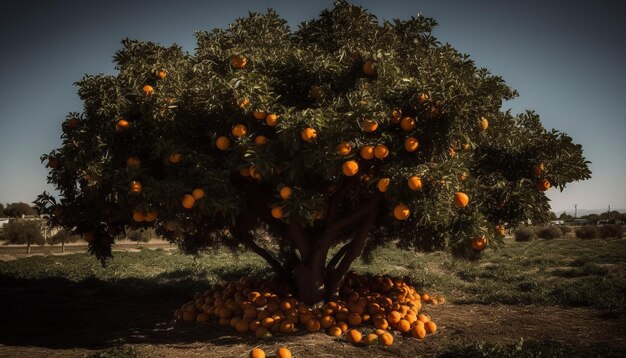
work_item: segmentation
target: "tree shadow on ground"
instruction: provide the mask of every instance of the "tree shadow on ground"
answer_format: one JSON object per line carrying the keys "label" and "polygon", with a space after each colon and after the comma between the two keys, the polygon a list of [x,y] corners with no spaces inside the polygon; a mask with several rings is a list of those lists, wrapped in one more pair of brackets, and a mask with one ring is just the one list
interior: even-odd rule
{"label": "tree shadow on ground", "polygon": [[[35,346],[51,348],[82,348],[99,349],[127,343],[142,343],[157,344],[203,342],[219,345],[225,345],[252,340],[252,337],[233,335],[232,329],[209,325],[205,326],[174,321],[173,310],[191,299],[194,292],[202,292],[208,288],[210,282],[196,278],[191,271],[179,270],[148,279],[131,278],[108,281],[92,278],[77,282],[62,278],[26,279],[0,275],[0,300],[5,308],[0,326],[0,345],[15,346]],[[219,279],[229,280],[247,274],[230,270]]]}

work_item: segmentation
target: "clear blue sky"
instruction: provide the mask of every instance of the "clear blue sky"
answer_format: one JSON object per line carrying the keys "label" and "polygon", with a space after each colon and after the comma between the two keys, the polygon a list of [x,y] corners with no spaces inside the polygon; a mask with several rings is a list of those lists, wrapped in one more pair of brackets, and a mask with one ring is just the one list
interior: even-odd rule
{"label": "clear blue sky", "polygon": [[[573,211],[573,204],[585,209],[606,208],[626,208],[626,139],[626,71],[623,64],[626,57],[626,22],[620,1],[544,1],[390,0],[380,1],[354,0],[376,14],[379,19],[407,18],[418,13],[435,18],[439,24],[434,33],[439,39],[472,56],[478,65],[504,77],[508,84],[520,92],[520,97],[504,106],[518,113],[526,109],[536,109],[547,128],[556,128],[570,134],[576,142],[582,144],[593,173],[592,180],[572,184],[562,194],[553,188],[548,192],[554,212]],[[4,0],[0,20],[1,51],[0,64],[0,202],[32,201],[42,190],[52,190],[45,182],[47,171],[39,162],[39,156],[60,145],[61,122],[68,112],[83,110],[73,84],[85,74],[114,73],[112,57],[124,37],[153,41],[166,45],[177,43],[190,53],[195,49],[194,31],[225,27],[237,17],[272,7],[295,29],[300,22],[317,16],[323,8],[332,7],[332,1],[272,1],[268,0],[210,1],[54,1]]]}

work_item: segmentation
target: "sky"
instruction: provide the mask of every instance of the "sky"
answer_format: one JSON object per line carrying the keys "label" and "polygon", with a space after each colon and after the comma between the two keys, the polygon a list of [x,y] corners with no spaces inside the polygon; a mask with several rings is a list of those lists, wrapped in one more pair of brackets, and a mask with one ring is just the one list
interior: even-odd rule
{"label": "sky", "polygon": [[[591,163],[592,179],[570,184],[562,193],[555,189],[547,191],[554,212],[573,212],[575,203],[581,209],[625,209],[626,136],[626,70],[622,64],[626,55],[626,23],[621,10],[626,9],[619,1],[593,1],[407,0],[352,0],[353,4],[363,5],[382,20],[406,19],[419,13],[438,20],[433,34],[443,43],[449,43],[459,51],[470,54],[477,65],[503,77],[508,84],[519,91],[520,97],[502,106],[516,114],[531,108],[541,115],[544,126],[565,132],[583,147],[585,156]],[[176,43],[192,54],[195,48],[194,31],[222,28],[251,11],[264,11],[269,7],[274,8],[295,30],[300,22],[317,17],[322,9],[332,7],[332,0],[316,1],[281,1],[259,0],[219,1],[118,1],[61,1],[3,0],[3,10],[0,14],[0,36],[2,47],[0,64],[0,203],[32,202],[40,192],[53,190],[46,182],[47,169],[40,163],[39,156],[60,146],[61,124],[68,112],[83,110],[73,84],[85,74],[115,74],[112,58],[125,37],[168,45]]]}

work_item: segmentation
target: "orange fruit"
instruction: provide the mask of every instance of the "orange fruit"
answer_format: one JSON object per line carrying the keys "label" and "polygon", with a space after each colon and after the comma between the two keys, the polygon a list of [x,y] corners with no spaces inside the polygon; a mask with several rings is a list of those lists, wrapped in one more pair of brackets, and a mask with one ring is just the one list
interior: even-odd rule
{"label": "orange fruit", "polygon": [[129,123],[127,120],[123,119],[118,119],[118,120],[116,123],[116,130],[119,131],[123,131],[129,128]]}
{"label": "orange fruit", "polygon": [[392,325],[395,324],[396,324],[401,320],[402,316],[399,311],[392,311],[387,315],[387,319]]}
{"label": "orange fruit", "polygon": [[326,329],[331,327],[335,325],[336,322],[334,317],[331,315],[325,315],[321,317],[320,321],[321,327]]}
{"label": "orange fruit", "polygon": [[66,128],[71,129],[73,129],[77,128],[80,124],[80,120],[77,118],[71,118],[67,120],[66,120],[64,124]]}
{"label": "orange fruit", "polygon": [[393,337],[390,333],[386,332],[385,332],[378,337],[381,344],[385,346],[391,346],[393,343]]}
{"label": "orange fruit", "polygon": [[342,170],[344,175],[349,176],[353,176],[358,172],[359,168],[359,167],[358,163],[354,160],[350,160],[343,163]]}
{"label": "orange fruit", "polygon": [[267,144],[268,140],[267,136],[259,135],[254,138],[254,143],[259,146]]}
{"label": "orange fruit", "polygon": [[306,128],[301,131],[301,136],[302,140],[309,142],[310,142],[314,141],[317,137],[317,133],[315,129],[311,128]]}
{"label": "orange fruit", "polygon": [[292,194],[292,190],[290,187],[286,186],[282,188],[281,188],[279,193],[281,198],[285,200],[290,198]]}
{"label": "orange fruit", "polygon": [[292,356],[292,355],[289,349],[285,347],[281,347],[277,350],[276,354],[276,358],[291,358]]}
{"label": "orange fruit", "polygon": [[373,146],[367,145],[368,146],[363,146],[360,150],[360,155],[363,159],[368,160],[370,160],[374,158],[375,157],[374,148]]}
{"label": "orange fruit", "polygon": [[382,178],[378,180],[377,185],[377,189],[381,192],[386,192],[389,186],[390,182],[390,178]]}
{"label": "orange fruit", "polygon": [[375,62],[371,60],[368,60],[363,64],[362,69],[365,75],[368,76],[372,76],[376,75],[377,70],[377,66]]}
{"label": "orange fruit", "polygon": [[168,162],[172,164],[176,164],[180,162],[182,159],[182,155],[179,153],[171,153],[168,158]]}
{"label": "orange fruit", "polygon": [[420,178],[416,176],[411,176],[408,180],[408,185],[411,190],[417,191],[421,190],[423,186],[421,178]]}
{"label": "orange fruit", "polygon": [[247,60],[245,56],[241,55],[233,55],[230,60],[231,64],[232,67],[236,69],[241,69],[245,67],[247,63]]}
{"label": "orange fruit", "polygon": [[216,139],[216,147],[220,150],[224,151],[230,148],[231,143],[229,138],[225,136],[221,136]]}
{"label": "orange fruit", "polygon": [[394,108],[391,113],[391,122],[395,124],[399,124],[402,117],[402,113],[401,109],[397,108]]}
{"label": "orange fruit", "polygon": [[197,188],[192,191],[192,195],[193,197],[196,201],[204,197],[205,195],[205,194],[204,190],[200,188]]}
{"label": "orange fruit", "polygon": [[316,85],[312,85],[309,92],[310,97],[314,99],[314,100],[318,102],[321,101],[322,97],[322,92],[320,87]]}
{"label": "orange fruit", "polygon": [[336,337],[341,335],[342,333],[342,332],[341,328],[335,325],[329,328],[328,327],[327,333],[328,335]]}
{"label": "orange fruit", "polygon": [[472,247],[477,250],[481,250],[486,246],[487,242],[486,236],[485,238],[484,236],[479,238],[474,238],[472,241]]}
{"label": "orange fruit", "polygon": [[238,105],[240,109],[242,109],[247,106],[250,102],[248,98],[245,98],[241,100]]}
{"label": "orange fruit", "polygon": [[418,101],[421,103],[423,103],[429,100],[430,98],[430,97],[427,93],[421,92],[418,97]]}
{"label": "orange fruit", "polygon": [[245,136],[247,133],[247,127],[241,124],[238,124],[234,126],[231,131],[232,135],[238,138],[241,137]]}
{"label": "orange fruit", "polygon": [[278,115],[271,113],[272,114],[268,114],[265,119],[267,125],[273,127],[278,123]]}
{"label": "orange fruit", "polygon": [[195,204],[195,199],[192,195],[188,194],[185,194],[182,200],[182,206],[187,209],[192,209]]}
{"label": "orange fruit", "polygon": [[422,322],[418,321],[411,328],[411,335],[416,338],[423,339],[426,335],[425,325]]}
{"label": "orange fruit", "polygon": [[133,193],[137,194],[142,192],[142,184],[138,181],[131,181],[130,185],[129,186],[129,190],[132,194]]}
{"label": "orange fruit", "polygon": [[55,157],[50,157],[48,160],[48,164],[46,165],[50,168],[55,169],[59,167],[60,165],[60,164],[59,160]]}
{"label": "orange fruit", "polygon": [[378,126],[379,126],[377,121],[369,119],[365,119],[361,124],[362,128],[362,130],[366,132],[371,133],[377,130]]}
{"label": "orange fruit", "polygon": [[250,175],[249,167],[244,167],[240,169],[239,170],[239,174],[243,177],[249,177]]}
{"label": "orange fruit", "polygon": [[253,110],[253,117],[258,120],[265,120],[266,116],[266,113],[263,111],[259,110],[255,110],[254,112]]}
{"label": "orange fruit", "polygon": [[506,230],[504,225],[495,225],[495,229],[497,233],[501,236],[505,236]]}
{"label": "orange fruit", "polygon": [[399,204],[394,207],[394,212],[393,210],[394,217],[398,220],[406,220],[410,215],[410,209],[404,204]]}
{"label": "orange fruit", "polygon": [[321,329],[321,325],[319,321],[316,319],[310,319],[306,324],[307,331],[311,332],[312,333],[317,332]]}
{"label": "orange fruit", "polygon": [[143,88],[143,90],[144,94],[148,95],[152,95],[154,93],[154,89],[153,87],[149,85],[145,85]]}
{"label": "orange fruit", "polygon": [[161,70],[156,72],[156,76],[160,79],[164,79],[167,75],[167,72],[165,70]]}
{"label": "orange fruit", "polygon": [[386,158],[389,154],[389,150],[386,146],[381,144],[382,145],[377,145],[374,150],[374,154],[376,158],[381,159],[382,159]]}
{"label": "orange fruit", "polygon": [[489,122],[487,118],[483,117],[481,117],[479,124],[480,124],[480,128],[484,131],[487,130],[488,126],[489,126]]}
{"label": "orange fruit", "polygon": [[407,117],[402,118],[400,122],[400,125],[403,130],[408,132],[416,128],[416,124],[415,119],[412,118],[407,116]]}
{"label": "orange fruit", "polygon": [[344,156],[348,155],[351,151],[352,147],[350,143],[348,142],[342,142],[338,147],[337,151],[339,155]]}
{"label": "orange fruit", "polygon": [[150,223],[155,221],[158,215],[156,211],[149,208],[144,217],[144,220]]}
{"label": "orange fruit", "polygon": [[370,333],[362,339],[363,343],[364,343],[368,345],[375,344],[377,341],[378,343],[378,335],[377,335],[374,333]]}
{"label": "orange fruit", "polygon": [[132,157],[128,157],[126,163],[126,167],[130,168],[139,169],[141,166],[141,162],[139,158],[135,156],[130,156]]}
{"label": "orange fruit", "polygon": [[258,172],[254,166],[250,166],[248,171],[249,171],[250,176],[255,179],[261,179],[261,173]]}
{"label": "orange fruit", "polygon": [[142,222],[146,219],[145,218],[141,210],[134,210],[132,216],[134,221],[137,222]]}
{"label": "orange fruit", "polygon": [[273,218],[278,219],[282,218],[283,214],[282,209],[280,206],[274,206],[271,210],[271,214]]}
{"label": "orange fruit", "polygon": [[360,343],[362,339],[362,335],[359,331],[355,329],[352,329],[347,332],[348,341],[354,344],[356,344]]}
{"label": "orange fruit", "polygon": [[265,353],[262,349],[258,348],[253,348],[250,352],[249,358],[264,358],[266,357]]}
{"label": "orange fruit", "polygon": [[362,323],[362,318],[360,314],[355,312],[353,312],[349,314],[347,320],[349,325],[354,326],[356,326]]}
{"label": "orange fruit", "polygon": [[264,326],[261,326],[257,328],[254,333],[256,338],[258,339],[268,337],[269,333],[268,329]]}
{"label": "orange fruit", "polygon": [[460,208],[462,208],[468,205],[469,201],[469,196],[466,194],[462,192],[457,192],[455,195],[454,199],[454,203],[455,207]]}
{"label": "orange fruit", "polygon": [[419,141],[414,137],[409,137],[405,139],[404,143],[404,147],[406,151],[410,152],[414,152],[418,149],[419,145]]}
{"label": "orange fruit", "polygon": [[425,331],[428,333],[434,333],[437,331],[437,327],[435,323],[433,321],[429,321],[424,324]]}
{"label": "orange fruit", "polygon": [[546,179],[544,179],[536,183],[536,188],[541,191],[546,191],[551,188],[551,183]]}
{"label": "orange fruit", "polygon": [[411,326],[409,322],[405,319],[401,319],[398,323],[397,326],[397,330],[403,333],[408,333],[410,330]]}

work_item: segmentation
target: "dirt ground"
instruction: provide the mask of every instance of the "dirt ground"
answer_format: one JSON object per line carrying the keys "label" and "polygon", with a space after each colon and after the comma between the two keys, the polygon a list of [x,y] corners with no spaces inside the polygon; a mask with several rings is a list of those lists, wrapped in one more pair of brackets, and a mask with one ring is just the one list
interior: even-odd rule
{"label": "dirt ground", "polygon": [[468,344],[481,341],[508,344],[514,344],[520,341],[549,341],[580,348],[595,345],[605,345],[626,351],[626,323],[623,318],[612,318],[600,311],[587,308],[566,308],[541,306],[471,305],[444,304],[440,306],[428,307],[427,311],[438,325],[438,332],[421,341],[413,338],[397,336],[392,347],[384,348],[379,346],[357,347],[350,344],[343,337],[335,338],[322,334],[299,334],[287,336],[277,336],[267,341],[258,341],[248,336],[236,335],[229,329],[171,321],[161,316],[142,315],[141,319],[130,321],[127,329],[109,329],[104,332],[98,330],[98,322],[94,321],[92,327],[86,327],[77,334],[63,338],[63,342],[56,340],[54,336],[29,339],[0,339],[0,357],[81,357],[88,356],[104,348],[126,344],[131,344],[140,356],[153,357],[247,357],[251,348],[259,346],[272,356],[279,346],[288,346],[295,357],[400,357],[437,356],[450,346]]}

